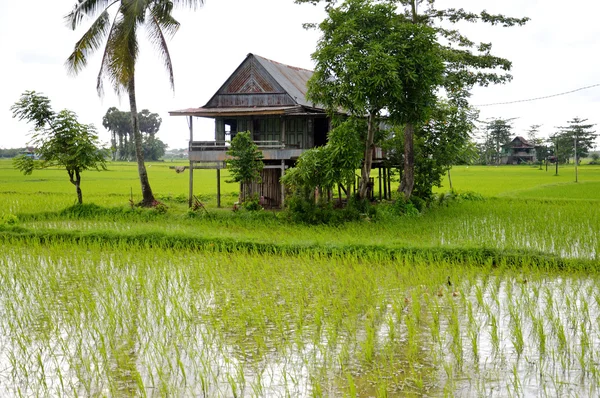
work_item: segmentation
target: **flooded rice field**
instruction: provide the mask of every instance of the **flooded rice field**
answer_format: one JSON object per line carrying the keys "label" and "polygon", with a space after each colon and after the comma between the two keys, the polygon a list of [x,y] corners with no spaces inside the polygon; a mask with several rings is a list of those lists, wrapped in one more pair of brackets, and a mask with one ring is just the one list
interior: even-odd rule
{"label": "flooded rice field", "polygon": [[8,244],[0,247],[0,396],[197,396],[201,397],[408,396],[494,396],[597,396],[600,383],[600,272],[527,267],[512,268],[502,264],[468,264],[417,258],[394,260],[310,255],[289,257],[242,253],[232,254],[113,248],[100,246],[82,247],[59,243],[51,245]]}

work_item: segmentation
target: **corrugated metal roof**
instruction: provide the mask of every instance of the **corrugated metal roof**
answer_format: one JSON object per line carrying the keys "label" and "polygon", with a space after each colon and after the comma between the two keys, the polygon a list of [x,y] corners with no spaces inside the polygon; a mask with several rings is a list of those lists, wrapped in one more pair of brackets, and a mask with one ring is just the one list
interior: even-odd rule
{"label": "corrugated metal roof", "polygon": [[269,107],[240,107],[218,108],[210,107],[190,108],[169,112],[170,116],[199,116],[204,117],[227,116],[261,115],[274,115],[301,112],[303,107],[295,106],[275,107],[271,106]]}
{"label": "corrugated metal roof", "polygon": [[[245,115],[292,114],[290,113],[300,114],[304,112],[311,113],[323,113],[324,109],[309,102],[306,98],[307,84],[314,72],[309,70],[287,65],[259,56],[249,53],[246,58],[208,102],[204,107],[183,109],[169,112],[171,116],[203,116],[207,117]],[[252,74],[251,64],[256,63],[265,70],[274,82],[272,83],[281,86],[279,90],[283,89],[285,93],[255,93],[244,90],[239,85],[249,81],[253,82],[261,77],[260,73]],[[230,101],[231,90],[243,98],[245,94],[249,100],[252,96],[270,94],[274,100],[267,104],[257,103],[252,107],[252,101],[246,101],[248,104],[234,103],[236,98]],[[260,80],[259,84],[262,89],[276,90],[270,86],[267,80]],[[217,96],[227,97],[228,101],[213,101]],[[276,95],[285,95],[285,99],[289,97],[288,104]],[[219,102],[232,102],[228,104],[215,105]],[[244,69],[245,65],[250,65],[249,69]]]}
{"label": "corrugated metal roof", "polygon": [[307,89],[307,83],[314,72],[310,70],[287,65],[259,56],[252,54],[248,54],[248,57],[253,56],[296,102],[300,105],[310,107],[315,106],[307,101],[306,97]]}

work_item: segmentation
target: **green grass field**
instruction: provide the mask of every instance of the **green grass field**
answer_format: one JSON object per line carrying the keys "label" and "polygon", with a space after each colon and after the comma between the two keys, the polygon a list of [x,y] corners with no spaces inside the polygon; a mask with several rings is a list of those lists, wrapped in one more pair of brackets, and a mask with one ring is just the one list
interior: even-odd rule
{"label": "green grass field", "polygon": [[486,199],[451,201],[410,217],[391,214],[389,204],[380,204],[377,217],[338,225],[310,225],[291,223],[282,211],[232,212],[238,188],[222,173],[223,209],[216,209],[216,172],[195,170],[195,193],[206,204],[209,216],[189,217],[187,210],[188,173],[176,174],[169,163],[148,163],[149,178],[156,196],[168,206],[166,213],[129,207],[130,194],[139,201],[139,184],[134,163],[109,163],[109,171],[82,174],[83,201],[100,207],[72,207],[76,195],[65,171],[49,169],[25,177],[12,168],[10,161],[0,160],[0,364],[0,396],[190,396],[213,397],[252,396],[402,397],[411,396],[597,396],[600,379],[600,295],[596,289],[600,276],[600,166],[580,166],[578,183],[574,183],[574,168],[561,166],[560,174],[527,166],[483,167],[453,167],[451,174],[455,190],[479,192]]}

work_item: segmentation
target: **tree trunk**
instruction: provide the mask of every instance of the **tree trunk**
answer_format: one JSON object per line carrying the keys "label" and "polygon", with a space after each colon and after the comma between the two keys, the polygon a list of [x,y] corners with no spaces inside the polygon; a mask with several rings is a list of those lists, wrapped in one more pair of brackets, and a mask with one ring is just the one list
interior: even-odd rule
{"label": "tree trunk", "polygon": [[361,173],[361,177],[359,189],[359,197],[364,200],[367,196],[370,179],[369,179],[372,167],[373,145],[375,130],[375,118],[373,113],[369,113],[368,120],[368,126],[367,137],[365,145],[364,161]]}
{"label": "tree trunk", "polygon": [[398,190],[404,194],[406,200],[408,200],[412,194],[414,186],[414,125],[411,123],[407,123],[404,130],[404,168],[400,186]]}
{"label": "tree trunk", "polygon": [[80,186],[81,179],[80,178],[80,174],[78,170],[76,170],[75,172],[76,180],[75,178],[75,183],[78,201],[79,204],[82,204],[82,192]]}
{"label": "tree trunk", "polygon": [[135,83],[133,75],[128,83],[128,90],[130,105],[130,110],[132,122],[132,129],[134,137],[135,146],[135,150],[142,193],[142,206],[148,207],[152,206],[155,200],[150,186],[144,161],[144,157],[142,145],[142,136],[139,130],[139,125],[135,93]]}
{"label": "tree trunk", "polygon": [[79,205],[80,204],[82,204],[82,194],[80,186],[80,180],[81,182],[80,174],[78,170],[69,170],[68,168],[67,172],[68,172],[70,182],[76,187],[76,192]]}

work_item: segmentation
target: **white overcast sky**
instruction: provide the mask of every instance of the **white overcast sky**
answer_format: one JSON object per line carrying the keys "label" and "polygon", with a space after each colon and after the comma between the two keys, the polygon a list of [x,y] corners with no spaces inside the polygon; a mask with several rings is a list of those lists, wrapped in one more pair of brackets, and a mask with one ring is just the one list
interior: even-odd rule
{"label": "white overcast sky", "polygon": [[[154,49],[141,37],[142,46],[137,69],[137,97],[139,110],[146,108],[161,115],[163,123],[158,136],[172,148],[186,148],[189,135],[184,117],[169,117],[168,111],[204,105],[248,54],[252,53],[290,65],[313,69],[312,55],[318,39],[318,32],[303,30],[302,22],[319,22],[325,16],[320,8],[309,5],[297,5],[290,0],[206,0],[205,6],[195,11],[179,10],[175,14],[182,27],[169,44],[175,75],[175,92],[170,91],[168,78]],[[525,99],[549,95],[600,83],[600,24],[596,21],[600,11],[600,2],[589,0],[567,3],[563,0],[437,0],[438,7],[462,7],[471,11],[484,10],[514,16],[527,16],[532,19],[525,27],[503,28],[471,23],[460,27],[473,41],[493,42],[493,54],[510,59],[513,63],[513,81],[507,84],[474,89],[471,103],[476,105]],[[63,24],[63,16],[69,12],[77,0],[0,0],[0,80],[0,148],[23,147],[28,141],[29,126],[12,118],[9,108],[25,90],[34,90],[48,95],[55,110],[67,108],[76,112],[82,122],[95,124],[103,141],[109,142],[109,134],[102,126],[102,117],[112,105],[126,111],[129,107],[127,97],[119,99],[112,93],[108,81],[103,99],[97,96],[95,85],[100,59],[99,53],[91,59],[86,70],[76,77],[67,75],[64,63],[83,30],[72,32]],[[571,94],[544,100],[481,108],[481,119],[497,117],[514,118],[515,135],[526,135],[526,129],[533,124],[542,124],[541,133],[546,136],[575,116],[599,123],[600,86]],[[201,123],[196,122],[195,139],[213,139],[213,127],[209,120]]]}

